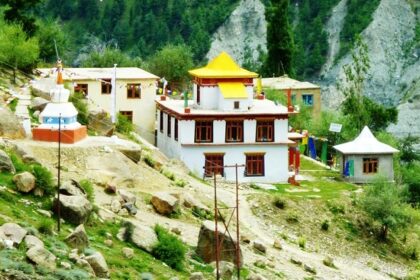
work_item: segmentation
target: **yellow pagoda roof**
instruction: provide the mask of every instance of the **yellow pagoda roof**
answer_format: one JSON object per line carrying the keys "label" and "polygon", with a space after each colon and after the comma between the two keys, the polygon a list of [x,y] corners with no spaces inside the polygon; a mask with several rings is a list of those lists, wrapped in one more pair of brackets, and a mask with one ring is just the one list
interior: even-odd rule
{"label": "yellow pagoda roof", "polygon": [[236,63],[226,52],[222,52],[215,58],[208,63],[205,67],[194,69],[188,72],[193,76],[201,78],[253,78],[258,77],[258,74],[239,67]]}

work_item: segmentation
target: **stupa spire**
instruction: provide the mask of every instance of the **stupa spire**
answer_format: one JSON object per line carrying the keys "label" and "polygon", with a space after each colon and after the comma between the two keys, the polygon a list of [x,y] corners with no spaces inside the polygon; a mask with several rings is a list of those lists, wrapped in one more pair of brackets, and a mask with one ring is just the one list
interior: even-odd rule
{"label": "stupa spire", "polygon": [[63,68],[61,59],[58,59],[57,64],[57,79],[56,81],[57,85],[63,85],[64,83],[62,73],[62,68]]}

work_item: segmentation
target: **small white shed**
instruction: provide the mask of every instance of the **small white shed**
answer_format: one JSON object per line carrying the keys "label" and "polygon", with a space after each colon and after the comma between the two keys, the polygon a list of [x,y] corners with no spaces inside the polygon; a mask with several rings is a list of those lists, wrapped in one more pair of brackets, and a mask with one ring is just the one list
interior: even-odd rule
{"label": "small white shed", "polygon": [[334,146],[334,149],[341,153],[341,159],[340,159],[343,175],[348,181],[356,183],[366,183],[373,179],[375,175],[380,174],[392,181],[394,180],[393,159],[393,154],[399,152],[398,150],[377,140],[368,127],[365,126],[359,136],[355,139],[353,141]]}

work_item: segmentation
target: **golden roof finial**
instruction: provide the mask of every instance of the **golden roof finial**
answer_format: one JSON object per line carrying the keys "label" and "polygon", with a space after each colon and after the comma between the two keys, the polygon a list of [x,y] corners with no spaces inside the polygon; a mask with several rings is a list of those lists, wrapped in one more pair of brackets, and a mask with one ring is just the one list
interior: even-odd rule
{"label": "golden roof finial", "polygon": [[62,63],[61,59],[58,59],[57,64],[57,70],[58,74],[57,75],[57,79],[56,81],[57,85],[60,85],[64,84],[64,83],[62,75]]}

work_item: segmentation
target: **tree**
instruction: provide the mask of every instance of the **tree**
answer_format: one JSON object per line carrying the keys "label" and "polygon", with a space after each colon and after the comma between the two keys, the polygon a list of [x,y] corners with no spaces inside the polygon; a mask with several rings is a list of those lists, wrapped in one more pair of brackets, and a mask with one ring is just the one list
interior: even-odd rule
{"label": "tree", "polygon": [[360,200],[361,206],[371,218],[380,224],[380,233],[379,235],[382,240],[386,240],[388,236],[389,230],[402,228],[408,225],[411,219],[410,212],[409,214],[410,206],[405,203],[407,196],[407,190],[405,187],[401,187],[389,182],[384,178],[377,178],[373,183],[365,188],[365,191]]}
{"label": "tree", "polygon": [[119,49],[107,46],[103,49],[91,51],[81,62],[81,67],[112,67],[116,64],[120,67],[136,66],[130,57],[119,50]]}
{"label": "tree", "polygon": [[64,48],[66,47],[66,38],[60,26],[57,22],[51,20],[47,20],[41,22],[38,29],[35,34],[38,39],[39,43],[40,53],[40,58],[47,62],[52,62],[56,60],[55,43],[56,42],[59,53],[62,53]]}
{"label": "tree", "polygon": [[266,8],[267,30],[267,44],[268,52],[264,67],[264,74],[268,76],[276,75],[277,76],[287,74],[290,76],[294,76],[293,62],[294,50],[294,42],[291,29],[288,20],[289,0],[271,0],[270,6]]}
{"label": "tree", "polygon": [[39,57],[39,51],[38,40],[35,38],[28,38],[27,34],[23,31],[21,26],[16,24],[12,24],[10,25],[4,25],[0,30],[0,60],[5,63],[13,69],[14,82],[16,83],[16,72],[18,69],[25,70],[29,70],[35,67],[37,61]]}
{"label": "tree", "polygon": [[400,156],[402,162],[407,163],[409,164],[414,162],[420,160],[420,156],[418,152],[416,152],[413,146],[417,143],[419,142],[420,138],[414,136],[408,135],[408,136],[400,140],[399,144]]}
{"label": "tree", "polygon": [[12,0],[0,0],[0,4],[8,6],[4,12],[4,19],[9,23],[14,23],[22,25],[23,30],[25,31],[27,35],[31,36],[35,33],[36,29],[35,19],[32,17],[27,15],[29,11],[39,3],[40,3],[40,0],[18,0],[20,1]]}
{"label": "tree", "polygon": [[149,70],[153,73],[161,77],[163,77],[171,83],[175,84],[175,88],[182,89],[186,86],[185,85],[188,80],[188,72],[193,66],[192,54],[189,48],[185,45],[167,45],[150,58],[149,63]]}
{"label": "tree", "polygon": [[409,193],[409,202],[413,204],[414,205],[420,205],[420,162],[416,162],[403,166],[402,171],[402,178],[404,183],[407,184]]}

